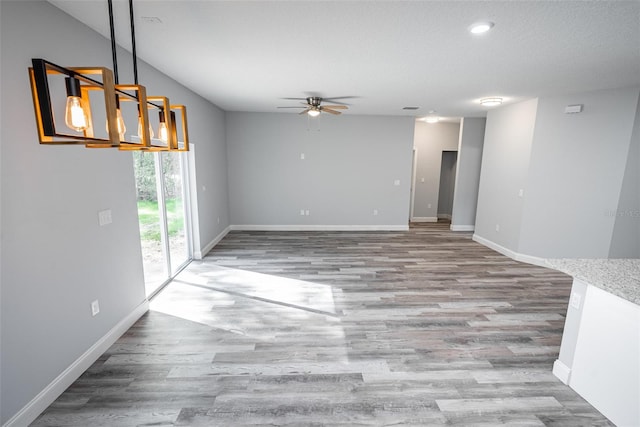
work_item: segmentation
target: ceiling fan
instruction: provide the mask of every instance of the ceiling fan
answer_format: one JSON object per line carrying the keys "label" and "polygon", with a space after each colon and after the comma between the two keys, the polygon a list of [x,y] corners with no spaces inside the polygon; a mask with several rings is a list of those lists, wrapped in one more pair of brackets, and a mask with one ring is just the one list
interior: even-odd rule
{"label": "ceiling fan", "polygon": [[282,99],[297,100],[301,100],[306,101],[301,103],[305,106],[276,107],[279,108],[301,108],[304,110],[298,114],[307,114],[312,117],[317,117],[322,112],[329,113],[335,115],[339,115],[342,113],[336,110],[344,110],[349,108],[345,105],[321,105],[323,101],[328,101],[340,104],[340,102],[335,100],[342,99],[351,98],[353,97],[346,97],[324,98],[316,96],[311,96],[304,98],[284,98]]}

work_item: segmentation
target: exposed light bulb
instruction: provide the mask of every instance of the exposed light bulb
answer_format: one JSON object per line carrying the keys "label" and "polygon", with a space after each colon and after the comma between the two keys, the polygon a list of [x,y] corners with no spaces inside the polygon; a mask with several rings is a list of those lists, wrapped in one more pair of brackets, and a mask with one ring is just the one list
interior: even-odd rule
{"label": "exposed light bulb", "polygon": [[314,117],[318,117],[316,116],[320,115],[320,111],[316,109],[310,109],[307,113],[309,116]]}
{"label": "exposed light bulb", "polygon": [[[143,137],[143,122],[142,117],[139,117],[138,124],[138,128],[137,132],[138,136],[142,141]],[[154,136],[154,132],[152,127],[150,123],[149,126],[149,137],[151,140]]]}
{"label": "exposed light bulb", "polygon": [[159,114],[159,126],[158,135],[159,139],[166,143],[168,143],[169,137],[168,127],[167,127],[165,119],[165,115],[164,111],[160,111]]}
{"label": "exposed light bulb", "polygon": [[[120,140],[124,140],[125,132],[126,132],[126,128],[122,114],[120,108],[116,108],[116,119],[117,129],[119,136]],[[109,131],[109,127],[108,118],[105,125],[105,127],[108,134]]]}
{"label": "exposed light bulb", "polygon": [[67,96],[65,112],[65,124],[71,129],[79,132],[85,130],[90,127],[90,121],[84,104],[84,100],[81,98],[80,81],[72,77],[67,77],[65,80],[67,92]]}

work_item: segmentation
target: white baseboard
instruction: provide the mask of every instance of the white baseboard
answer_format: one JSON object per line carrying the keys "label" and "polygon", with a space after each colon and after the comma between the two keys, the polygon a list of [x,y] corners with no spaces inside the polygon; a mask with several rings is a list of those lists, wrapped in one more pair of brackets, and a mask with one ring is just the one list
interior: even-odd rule
{"label": "white baseboard", "polygon": [[553,374],[561,381],[565,384],[569,386],[570,375],[572,370],[559,360],[556,360],[553,365]]}
{"label": "white baseboard", "polygon": [[202,260],[204,256],[230,232],[233,226],[228,226],[204,247],[194,252],[194,259],[198,260]]}
{"label": "white baseboard", "polygon": [[451,220],[452,218],[453,217],[449,214],[437,214],[437,218],[440,219],[446,219]]}
{"label": "white baseboard", "polygon": [[549,268],[547,263],[545,259],[543,258],[518,253],[480,236],[475,233],[471,239],[475,241],[515,260],[518,261]]}
{"label": "white baseboard", "polygon": [[101,338],[59,375],[26,405],[4,424],[3,427],[17,427],[26,426],[30,424],[74,382],[78,378],[143,315],[149,310],[149,301],[145,300]]}
{"label": "white baseboard", "polygon": [[439,218],[435,217],[413,217],[409,220],[412,222],[437,222]]}
{"label": "white baseboard", "polygon": [[450,230],[453,231],[473,231],[475,230],[475,226],[473,225],[457,225],[451,224],[450,226]]}
{"label": "white baseboard", "polygon": [[410,227],[407,225],[231,225],[230,230],[249,231],[407,231]]}

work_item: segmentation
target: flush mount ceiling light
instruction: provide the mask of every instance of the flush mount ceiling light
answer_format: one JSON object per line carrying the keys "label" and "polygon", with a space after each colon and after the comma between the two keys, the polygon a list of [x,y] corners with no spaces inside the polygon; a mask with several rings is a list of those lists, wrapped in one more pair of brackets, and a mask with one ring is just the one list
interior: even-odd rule
{"label": "flush mount ceiling light", "polygon": [[428,115],[418,120],[420,120],[430,124],[434,124],[439,122],[441,118],[437,115],[435,110],[429,110]]}
{"label": "flush mount ceiling light", "polygon": [[501,105],[503,101],[503,99],[499,97],[489,97],[485,98],[482,98],[479,103],[483,106],[487,107],[491,107]]}
{"label": "flush mount ceiling light", "polygon": [[[166,97],[147,97],[145,87],[138,84],[133,11],[133,0],[129,0],[129,4],[135,84],[119,84],[113,20],[112,0],[108,1],[114,71],[101,67],[64,67],[39,58],[32,59],[32,66],[29,70],[38,134],[40,144],[82,144],[89,148],[103,148],[116,147],[122,150],[155,151],[189,151],[186,110],[183,105],[171,105]],[[159,113],[160,130],[159,139],[153,140],[153,132],[149,123],[148,110],[154,110]],[[137,129],[137,139],[133,138],[127,139],[125,122],[127,118],[137,125],[129,127]],[[53,111],[65,105],[63,94],[66,94],[66,105],[63,124],[56,121]],[[104,119],[106,137],[99,136],[95,123]]]}
{"label": "flush mount ceiling light", "polygon": [[483,21],[481,22],[477,22],[473,24],[468,28],[471,33],[474,34],[482,34],[487,32],[493,28],[495,24],[493,22],[487,21]]}

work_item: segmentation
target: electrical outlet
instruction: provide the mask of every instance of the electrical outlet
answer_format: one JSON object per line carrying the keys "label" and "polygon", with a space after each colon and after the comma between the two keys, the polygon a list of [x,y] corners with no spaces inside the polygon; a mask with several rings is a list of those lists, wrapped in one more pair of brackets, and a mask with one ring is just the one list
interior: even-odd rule
{"label": "electrical outlet", "polygon": [[500,230],[500,225],[498,224],[496,224],[495,229],[496,232],[499,232]]}
{"label": "electrical outlet", "polygon": [[217,222],[219,225],[220,221],[220,217],[217,217]]}
{"label": "electrical outlet", "polygon": [[423,176],[420,180],[421,183],[424,183],[425,182],[425,178]]}
{"label": "electrical outlet", "polygon": [[112,223],[111,209],[106,209],[108,210],[99,211],[98,213],[99,225],[102,226]]}
{"label": "electrical outlet", "polygon": [[376,209],[373,210],[373,214],[374,216],[378,215],[378,210]]}
{"label": "electrical outlet", "polygon": [[428,209],[431,209],[432,206],[433,205],[429,203],[428,205]]}
{"label": "electrical outlet", "polygon": [[518,193],[518,195],[521,199],[522,198],[524,194],[524,190],[522,189],[520,189]]}
{"label": "electrical outlet", "polygon": [[303,160],[305,159],[305,154],[303,153],[300,154],[300,159]]}
{"label": "electrical outlet", "polygon": [[400,180],[395,180],[394,182],[394,186],[399,186],[400,184]]}
{"label": "electrical outlet", "polygon": [[91,308],[92,316],[96,316],[100,311],[99,302],[98,300],[94,300],[91,304]]}
{"label": "electrical outlet", "polygon": [[303,216],[305,215],[305,210],[303,209],[300,210],[300,215]]}
{"label": "electrical outlet", "polygon": [[580,309],[581,301],[581,295],[575,292],[572,292],[570,300],[570,306],[576,309]]}
{"label": "electrical outlet", "polygon": [[310,215],[310,211],[309,210],[305,210],[305,215],[308,216]]}

